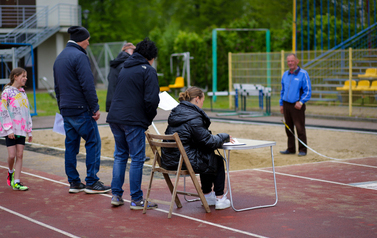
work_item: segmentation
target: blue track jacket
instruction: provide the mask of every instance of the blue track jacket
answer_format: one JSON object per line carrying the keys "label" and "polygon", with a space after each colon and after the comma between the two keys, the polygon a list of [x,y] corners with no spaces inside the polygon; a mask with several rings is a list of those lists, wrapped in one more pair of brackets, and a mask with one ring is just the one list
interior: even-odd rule
{"label": "blue track jacket", "polygon": [[306,70],[302,69],[299,67],[294,73],[290,73],[289,70],[284,73],[281,81],[282,87],[281,93],[280,106],[282,106],[284,101],[291,103],[295,103],[299,100],[303,104],[310,100],[311,96],[311,84],[309,76]]}

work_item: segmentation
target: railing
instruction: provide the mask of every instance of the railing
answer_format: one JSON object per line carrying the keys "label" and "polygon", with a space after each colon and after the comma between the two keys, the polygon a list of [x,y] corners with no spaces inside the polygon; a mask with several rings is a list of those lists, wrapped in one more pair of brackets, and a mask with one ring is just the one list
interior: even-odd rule
{"label": "railing", "polygon": [[[336,50],[341,49],[346,49],[350,47],[354,49],[358,49],[377,48],[377,22],[368,28],[362,31],[340,44],[329,50],[325,51],[315,51],[315,53],[322,52],[318,57],[312,58],[310,57],[310,53],[301,55],[300,59],[302,64],[304,68],[310,68],[314,67],[324,59],[330,57]],[[306,52],[311,52],[310,50]]]}
{"label": "railing", "polygon": [[39,6],[23,5],[0,5],[0,27],[5,28],[14,28],[16,27],[31,17],[37,12],[47,7],[43,6],[43,7]]}
{"label": "railing", "polygon": [[47,7],[40,8],[37,12],[28,18],[7,34],[0,36],[0,42],[25,43],[29,43],[30,39],[47,30],[57,28],[62,26],[81,25],[81,7],[76,5],[64,4],[58,4],[50,9]]}
{"label": "railing", "polygon": [[[46,7],[36,8],[38,10],[36,13],[29,17],[10,32],[5,35],[0,35],[0,43],[25,43],[33,45],[34,48],[40,44],[58,31],[62,26],[81,25],[81,7],[77,5],[65,4],[60,3],[50,8]],[[23,57],[30,52],[30,47],[24,46],[16,49],[16,54],[18,59]],[[5,61],[10,61],[10,56],[4,56]]]}

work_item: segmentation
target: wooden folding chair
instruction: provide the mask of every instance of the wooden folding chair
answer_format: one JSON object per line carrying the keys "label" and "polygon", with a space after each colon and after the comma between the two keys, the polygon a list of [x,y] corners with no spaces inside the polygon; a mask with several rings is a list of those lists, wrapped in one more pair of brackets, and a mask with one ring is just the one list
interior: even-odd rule
{"label": "wooden folding chair", "polygon": [[[193,170],[190,162],[179,137],[178,133],[174,133],[173,135],[159,135],[151,134],[145,131],[146,137],[153,152],[154,156],[152,164],[152,168],[150,178],[146,200],[143,211],[146,214],[148,202],[153,202],[163,204],[170,205],[168,216],[170,219],[173,210],[174,202],[178,208],[183,207],[177,195],[178,194],[199,197],[204,207],[206,212],[209,213],[210,209],[205,198],[198,181]],[[156,172],[162,173],[164,178],[171,193],[171,201],[166,201],[154,199],[150,198],[150,195],[154,173]],[[168,170],[161,167],[161,157],[158,148],[164,148],[162,147],[171,148],[177,148],[180,152],[180,157],[177,170]],[[192,193],[184,191],[177,191],[179,179],[181,175],[189,175],[193,183],[197,193]],[[175,175],[175,179],[174,184],[172,182],[169,175]],[[183,171],[182,166],[184,162],[187,169]],[[164,142],[161,140],[170,141],[168,142]]]}

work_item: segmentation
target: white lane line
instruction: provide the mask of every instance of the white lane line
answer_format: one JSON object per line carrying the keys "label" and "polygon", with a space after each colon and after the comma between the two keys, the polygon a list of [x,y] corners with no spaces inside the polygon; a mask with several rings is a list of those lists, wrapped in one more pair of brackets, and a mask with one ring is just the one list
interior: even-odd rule
{"label": "white lane line", "polygon": [[0,210],[1,209],[7,212],[17,216],[34,223],[38,225],[42,226],[46,228],[62,234],[69,237],[75,238],[79,238],[79,237],[72,234],[59,229],[46,224],[38,221],[26,216],[11,210],[6,208],[2,206],[0,206]]}
{"label": "white lane line", "polygon": [[[27,144],[35,146],[44,147],[50,148],[53,149],[60,151],[66,151],[64,150],[66,149],[57,147],[49,146],[45,145],[31,142],[24,142]],[[114,158],[113,157],[101,156],[101,159],[105,159],[114,160]],[[86,156],[86,153],[84,152],[79,152],[79,154]]]}
{"label": "white lane line", "polygon": [[[297,175],[287,174],[288,173],[275,172],[275,174],[292,177],[309,180],[311,181],[315,181],[327,183],[339,185],[351,187],[356,188],[360,188],[362,187],[357,187],[353,185],[344,183],[336,182],[327,180],[311,178],[310,177],[306,177]],[[260,169],[253,169],[257,171],[264,172],[272,173],[274,172],[266,170]],[[366,189],[374,190],[376,189],[367,188],[363,188]]]}
{"label": "white lane line", "polygon": [[354,163],[341,161],[327,161],[329,162],[338,163],[352,165],[364,167],[373,168],[377,168],[377,166],[376,166],[361,164]]}
{"label": "white lane line", "polygon": [[[267,238],[267,237],[252,233],[237,229],[206,221],[188,216],[180,214],[174,213],[173,211],[173,215],[177,216],[198,222],[206,224],[223,229],[250,236],[260,238]],[[41,176],[22,171],[21,173],[34,177],[35,177],[63,185],[69,186],[69,184],[58,181]],[[154,209],[156,210],[167,214],[170,211],[157,208],[159,209]],[[36,223],[39,222],[27,217],[20,214],[21,216],[22,217],[26,219],[27,218],[31,220]],[[111,198],[112,196],[108,194],[101,194],[99,195],[105,196]],[[1,168],[8,169],[7,167],[3,166],[0,165]],[[130,203],[131,201],[124,199],[124,201]],[[13,213],[17,213],[15,212],[10,212]],[[71,237],[75,237],[77,236],[73,236]],[[2,208],[1,205],[0,208]],[[50,226],[49,226],[49,227],[53,228]],[[45,223],[40,223],[43,224]],[[47,226],[49,225],[44,225]]]}

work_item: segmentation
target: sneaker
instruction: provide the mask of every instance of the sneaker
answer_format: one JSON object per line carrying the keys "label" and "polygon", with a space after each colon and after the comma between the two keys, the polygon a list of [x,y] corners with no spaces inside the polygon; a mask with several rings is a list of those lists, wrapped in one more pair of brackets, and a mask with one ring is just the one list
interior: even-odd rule
{"label": "sneaker", "polygon": [[113,195],[111,200],[111,204],[114,206],[119,206],[124,204],[124,201],[121,196],[115,195]]}
{"label": "sneaker", "polygon": [[[143,199],[141,199],[138,201],[131,200],[130,209],[133,210],[140,210],[144,209],[144,204],[145,200]],[[148,209],[154,209],[158,208],[158,205],[155,203],[148,202],[147,210]]]}
{"label": "sneaker", "polygon": [[12,186],[12,185],[14,182],[14,171],[13,173],[9,173],[9,172],[8,170],[7,182],[8,186]]}
{"label": "sneaker", "polygon": [[19,183],[15,183],[12,187],[13,187],[13,190],[17,190],[22,191],[28,190],[28,187],[23,185],[21,182],[17,182]]}
{"label": "sneaker", "polygon": [[110,186],[105,186],[101,181],[97,181],[92,185],[86,185],[85,189],[84,191],[89,194],[98,194],[110,192],[111,188]]}
{"label": "sneaker", "polygon": [[83,191],[84,191],[85,187],[86,187],[83,183],[79,183],[71,182],[70,185],[69,193],[77,193]]}
{"label": "sneaker", "polygon": [[215,210],[216,209],[225,209],[230,207],[230,200],[225,197],[227,196],[223,195],[224,196],[220,199],[216,198]]}
{"label": "sneaker", "polygon": [[213,206],[216,205],[216,196],[214,192],[212,192],[206,195],[204,195],[206,199],[207,203],[209,206]]}

